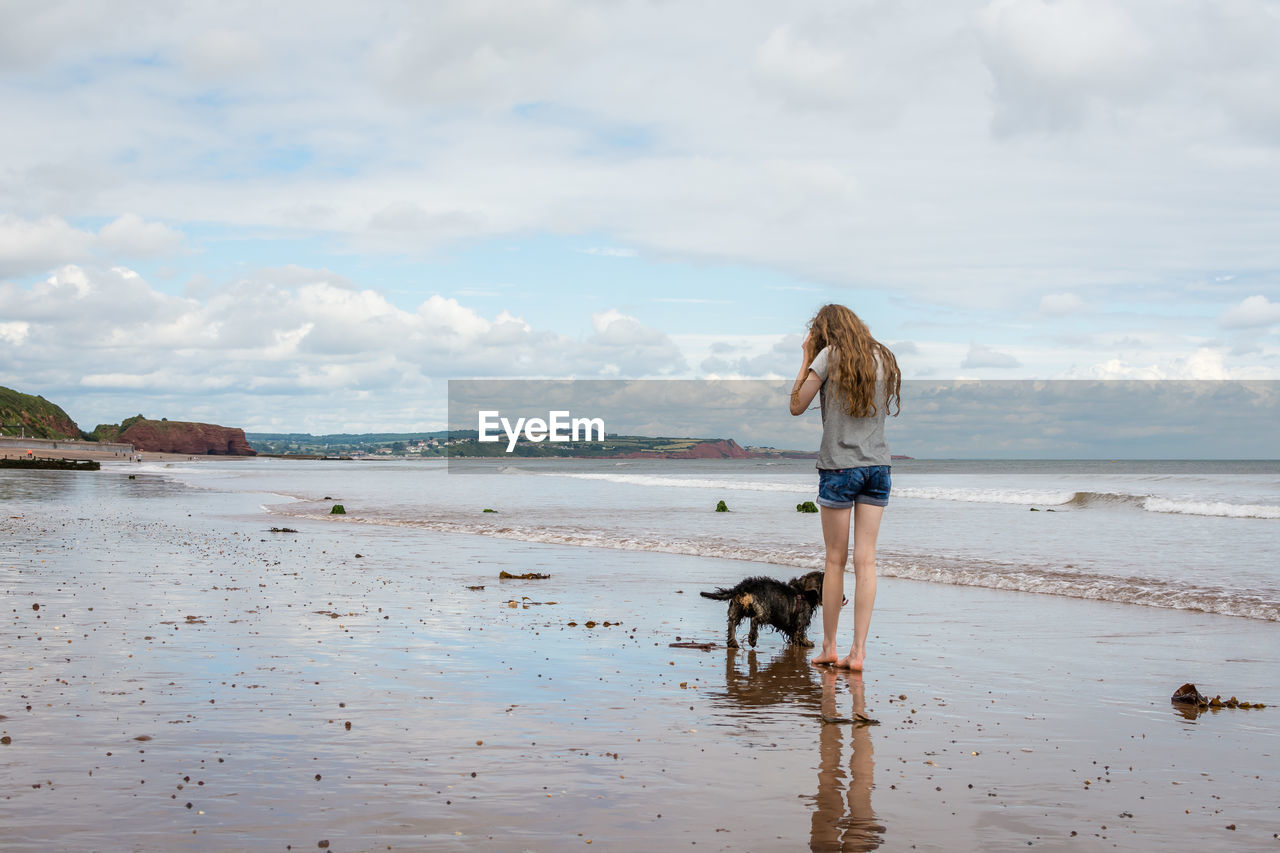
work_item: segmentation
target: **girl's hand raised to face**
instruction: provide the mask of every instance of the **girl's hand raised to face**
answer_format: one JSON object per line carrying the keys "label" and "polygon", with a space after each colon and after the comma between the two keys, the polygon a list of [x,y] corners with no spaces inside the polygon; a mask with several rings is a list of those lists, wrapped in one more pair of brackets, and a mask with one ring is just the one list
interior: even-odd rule
{"label": "girl's hand raised to face", "polygon": [[805,337],[802,342],[802,352],[806,366],[811,363],[816,355],[814,351],[814,343],[811,331]]}

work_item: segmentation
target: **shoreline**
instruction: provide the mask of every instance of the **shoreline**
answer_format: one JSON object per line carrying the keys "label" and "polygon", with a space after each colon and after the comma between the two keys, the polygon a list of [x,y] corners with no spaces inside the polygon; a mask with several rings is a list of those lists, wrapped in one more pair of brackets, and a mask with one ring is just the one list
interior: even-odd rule
{"label": "shoreline", "polygon": [[[414,530],[430,533],[474,535],[517,543],[544,544],[612,551],[662,553],[694,559],[718,558],[767,567],[768,573],[789,575],[822,569],[823,555],[817,545],[806,556],[796,556],[794,552],[733,547],[734,556],[707,554],[707,543],[659,537],[643,540],[632,537],[622,539],[508,518],[490,523],[463,517],[407,519],[365,515],[353,506],[338,517],[329,513],[333,501],[314,501],[295,496],[290,504],[271,508],[270,514],[284,518]],[[1176,596],[1184,590],[1169,590],[1164,604],[1150,600],[1152,591],[1163,589],[1158,582],[1148,580],[1132,584],[1132,589],[1141,590],[1148,600],[1131,600],[1113,592],[1111,598],[1100,590],[1096,581],[1090,586],[1073,587],[1043,583],[1025,583],[1022,588],[1007,586],[1007,576],[989,570],[986,574],[966,569],[949,577],[913,568],[917,555],[900,553],[886,546],[878,554],[878,578],[1009,592],[1062,599],[1090,601],[1262,622],[1280,626],[1280,618],[1274,617],[1274,606],[1251,613],[1215,609],[1204,601],[1180,605]]]}
{"label": "shoreline", "polygon": [[[1187,720],[1168,701],[1173,688],[1192,680],[1203,692],[1272,704],[1280,625],[1226,617],[889,578],[881,580],[867,671],[860,682],[811,667],[768,630],[755,651],[723,649],[724,609],[695,593],[751,573],[781,574],[777,568],[723,559],[530,543],[469,535],[296,519],[297,534],[271,534],[263,495],[178,488],[162,477],[75,479],[67,496],[10,496],[3,558],[10,569],[3,589],[14,618],[0,629],[0,730],[13,741],[0,748],[0,817],[10,850],[55,846],[190,850],[284,847],[349,849],[542,850],[582,844],[628,851],[691,843],[714,849],[931,849],[1116,848],[1138,850],[1200,842],[1260,847],[1275,843],[1276,710],[1222,711]],[[881,725],[864,728],[822,722],[822,716],[849,716],[860,706]],[[548,572],[547,581],[498,581],[499,570]],[[679,638],[722,644],[709,652],[668,647]],[[67,501],[100,507],[99,515],[67,514]]]}
{"label": "shoreline", "polygon": [[[0,453],[0,458],[28,458],[131,462],[130,454],[96,450],[83,450],[70,448],[62,449],[30,448],[30,455],[25,448],[21,453],[16,450],[6,450]],[[207,456],[134,450],[133,456],[142,455],[142,462],[174,462],[225,461],[257,458],[252,456],[239,456],[223,455]]]}

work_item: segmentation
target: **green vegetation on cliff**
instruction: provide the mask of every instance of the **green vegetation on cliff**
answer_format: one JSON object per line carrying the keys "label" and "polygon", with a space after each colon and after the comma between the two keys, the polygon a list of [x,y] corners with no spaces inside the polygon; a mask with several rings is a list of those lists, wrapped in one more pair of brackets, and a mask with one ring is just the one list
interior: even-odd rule
{"label": "green vegetation on cliff", "polygon": [[81,432],[75,423],[59,406],[46,400],[41,396],[25,394],[0,385],[0,434],[11,436],[21,436],[51,439],[77,439],[81,437]]}
{"label": "green vegetation on cliff", "polygon": [[99,424],[88,436],[89,440],[104,442],[115,442],[119,440],[119,435],[135,423],[145,420],[142,413],[132,417],[124,419],[120,424]]}

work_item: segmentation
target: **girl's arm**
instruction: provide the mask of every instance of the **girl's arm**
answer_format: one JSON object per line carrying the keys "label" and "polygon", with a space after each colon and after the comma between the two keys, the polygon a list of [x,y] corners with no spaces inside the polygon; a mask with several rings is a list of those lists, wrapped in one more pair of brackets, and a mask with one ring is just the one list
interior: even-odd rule
{"label": "girl's arm", "polygon": [[808,408],[821,387],[822,381],[814,372],[809,369],[815,355],[812,351],[811,337],[807,335],[802,344],[802,363],[793,386],[790,397],[790,412],[794,417],[803,414]]}

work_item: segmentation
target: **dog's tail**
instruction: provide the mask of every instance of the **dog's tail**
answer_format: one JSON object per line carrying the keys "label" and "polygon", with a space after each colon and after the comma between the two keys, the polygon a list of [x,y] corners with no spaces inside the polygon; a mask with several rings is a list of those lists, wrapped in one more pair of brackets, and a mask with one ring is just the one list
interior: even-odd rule
{"label": "dog's tail", "polygon": [[730,599],[734,593],[731,589],[719,588],[713,592],[701,591],[700,595],[705,598],[724,601]]}

